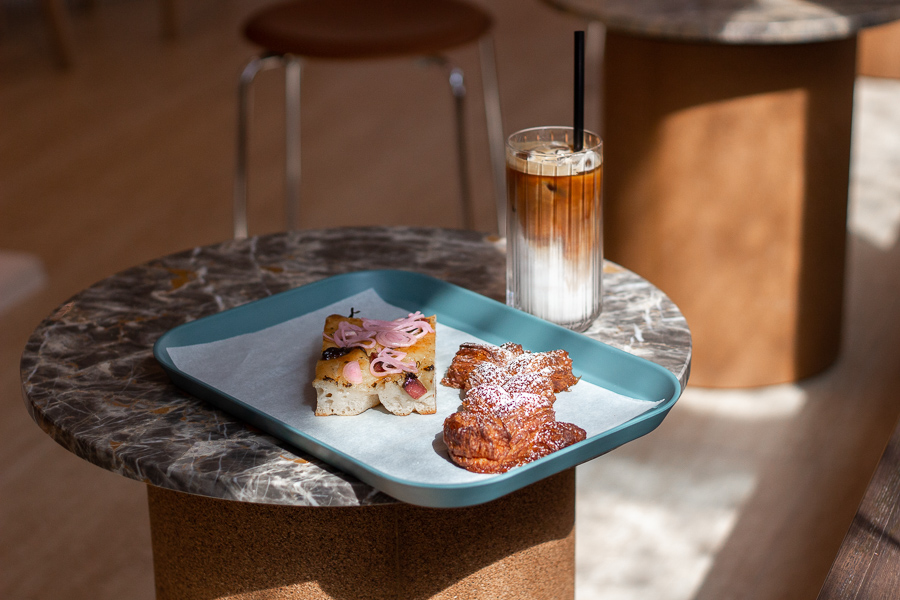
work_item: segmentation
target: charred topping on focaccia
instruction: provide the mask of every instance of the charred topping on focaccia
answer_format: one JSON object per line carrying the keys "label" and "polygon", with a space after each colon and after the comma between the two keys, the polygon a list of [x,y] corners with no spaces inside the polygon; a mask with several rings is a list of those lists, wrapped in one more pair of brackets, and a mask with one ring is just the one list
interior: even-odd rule
{"label": "charred topping on focaccia", "polygon": [[323,350],[322,355],[322,360],[329,360],[337,358],[344,356],[350,352],[355,348],[351,347],[330,347]]}
{"label": "charred topping on focaccia", "polygon": [[434,364],[432,364],[422,369],[425,371],[433,371],[435,367],[434,368]]}
{"label": "charred topping on focaccia", "polygon": [[418,399],[427,393],[427,390],[417,377],[413,374],[408,372],[405,375],[404,381],[402,385],[403,389],[414,399]]}

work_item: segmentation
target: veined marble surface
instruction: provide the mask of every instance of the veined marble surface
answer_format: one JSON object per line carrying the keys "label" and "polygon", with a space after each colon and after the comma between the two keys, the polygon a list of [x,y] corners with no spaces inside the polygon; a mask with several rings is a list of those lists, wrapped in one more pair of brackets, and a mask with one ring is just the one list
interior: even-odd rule
{"label": "veined marble surface", "polygon": [[[133,479],[179,491],[239,501],[310,506],[353,506],[395,502],[393,498],[263,433],[175,387],[152,355],[153,344],[163,333],[180,324],[336,274],[376,268],[407,269],[437,277],[501,301],[505,294],[504,256],[500,245],[473,231],[382,227],[302,231],[237,240],[182,252],[132,268],[101,281],[68,300],[38,326],[26,345],[20,366],[25,404],[37,424],[62,446],[94,464]],[[604,281],[604,312],[587,333],[605,342],[658,363],[674,372],[684,388],[689,374],[691,347],[689,327],[675,305],[651,283],[616,265],[607,263]]]}
{"label": "veined marble surface", "polygon": [[604,23],[610,30],[644,36],[685,40],[742,44],[766,44],[799,43],[834,40],[853,36],[861,29],[900,19],[900,4],[890,0],[544,0],[549,4],[567,12]]}

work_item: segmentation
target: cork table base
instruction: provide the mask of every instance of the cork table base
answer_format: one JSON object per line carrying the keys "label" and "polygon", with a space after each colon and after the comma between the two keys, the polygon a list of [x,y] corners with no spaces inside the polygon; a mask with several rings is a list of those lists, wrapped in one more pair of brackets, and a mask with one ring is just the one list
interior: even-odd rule
{"label": "cork table base", "polygon": [[571,469],[492,502],[478,506],[455,509],[430,509],[400,503],[359,507],[312,507],[254,504],[214,499],[148,486],[148,492],[157,596],[159,600],[288,598],[293,599],[461,599],[571,600],[574,596],[574,547],[575,469]]}
{"label": "cork table base", "polygon": [[823,370],[835,360],[840,347],[856,38],[804,44],[739,45],[664,41],[609,32],[607,36],[605,92],[605,249],[607,257],[659,285],[681,309],[693,333],[692,385],[715,387],[757,386],[797,380]]}
{"label": "cork table base", "polygon": [[864,30],[859,36],[859,49],[857,63],[858,74],[863,76],[900,79],[900,53],[898,49],[900,42],[900,21],[894,22]]}

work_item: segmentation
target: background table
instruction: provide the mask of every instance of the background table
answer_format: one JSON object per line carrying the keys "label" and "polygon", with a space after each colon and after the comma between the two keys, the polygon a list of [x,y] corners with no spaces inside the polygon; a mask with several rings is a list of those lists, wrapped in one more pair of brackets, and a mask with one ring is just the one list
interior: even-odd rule
{"label": "background table", "polygon": [[851,125],[857,34],[862,28],[900,19],[900,5],[885,0],[804,2],[799,0],[690,2],[679,0],[547,0],[550,4],[606,25],[604,84],[605,242],[608,257],[657,283],[680,307],[691,324],[696,355],[693,384],[718,387],[751,386],[792,381],[818,373],[833,363],[840,350],[842,322]]}
{"label": "background table", "polygon": [[[24,399],[33,418],[57,443],[98,466],[147,483],[158,598],[258,597],[273,590],[303,598],[392,597],[397,592],[433,598],[467,597],[572,598],[574,583],[574,469],[482,506],[445,510],[405,505],[172,387],[152,355],[152,345],[161,334],[179,324],[335,274],[373,268],[400,268],[423,272],[500,300],[504,295],[504,255],[497,243],[476,232],[404,228],[364,228],[308,231],[266,236],[189,250],[126,270],[94,285],[62,305],[35,330],[26,347],[21,364]],[[678,308],[655,286],[613,263],[606,263],[604,313],[587,334],[667,367],[686,385],[691,363],[691,335]],[[398,563],[399,555],[416,558]]]}
{"label": "background table", "polygon": [[900,516],[897,509],[900,504],[900,424],[889,441],[817,600],[841,600],[879,598],[891,598],[897,595],[900,584],[900,571],[897,567],[900,562]]}

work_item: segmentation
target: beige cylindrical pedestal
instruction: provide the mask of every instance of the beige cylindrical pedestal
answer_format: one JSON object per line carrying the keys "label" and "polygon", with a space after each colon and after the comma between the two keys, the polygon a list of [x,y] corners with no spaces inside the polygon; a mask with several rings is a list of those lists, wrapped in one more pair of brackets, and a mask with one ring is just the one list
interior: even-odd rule
{"label": "beige cylindrical pedestal", "polygon": [[492,502],[478,506],[455,509],[430,509],[401,503],[366,507],[307,507],[253,504],[213,499],[148,486],[157,600],[226,599],[413,599],[570,600],[574,597],[574,544],[575,470],[571,469]]}
{"label": "beige cylindrical pedestal", "polygon": [[900,20],[864,30],[859,34],[859,48],[857,62],[858,75],[883,78],[900,79]]}
{"label": "beige cylindrical pedestal", "polygon": [[756,386],[796,380],[819,372],[835,361],[840,345],[856,38],[831,42],[783,45],[731,45],[661,41],[610,32],[607,37],[605,91],[605,256],[642,275],[666,292],[685,314],[693,336],[692,384],[716,387]]}

